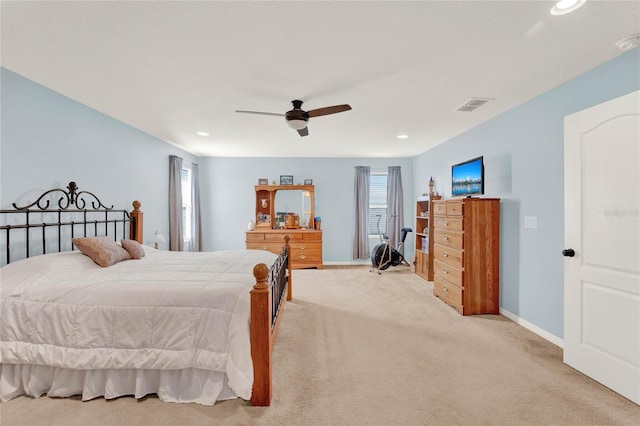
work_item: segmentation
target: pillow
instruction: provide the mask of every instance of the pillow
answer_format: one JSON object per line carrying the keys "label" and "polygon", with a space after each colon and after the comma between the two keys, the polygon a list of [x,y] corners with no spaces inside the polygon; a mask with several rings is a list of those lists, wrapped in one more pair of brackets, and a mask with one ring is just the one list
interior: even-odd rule
{"label": "pillow", "polygon": [[79,249],[84,254],[92,259],[97,265],[104,267],[110,266],[120,261],[131,259],[129,252],[119,245],[112,239],[106,236],[96,237],[76,238],[72,239],[73,245]]}
{"label": "pillow", "polygon": [[133,259],[140,259],[146,255],[144,249],[137,241],[128,239],[122,239],[121,242],[122,247],[130,254]]}

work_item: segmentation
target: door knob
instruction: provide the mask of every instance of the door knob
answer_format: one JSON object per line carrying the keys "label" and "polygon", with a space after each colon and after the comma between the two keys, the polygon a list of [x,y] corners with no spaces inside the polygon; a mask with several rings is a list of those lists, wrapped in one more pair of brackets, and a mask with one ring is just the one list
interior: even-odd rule
{"label": "door knob", "polygon": [[564,249],[562,252],[563,256],[568,257],[573,257],[575,256],[575,252],[573,249],[569,248],[570,249]]}

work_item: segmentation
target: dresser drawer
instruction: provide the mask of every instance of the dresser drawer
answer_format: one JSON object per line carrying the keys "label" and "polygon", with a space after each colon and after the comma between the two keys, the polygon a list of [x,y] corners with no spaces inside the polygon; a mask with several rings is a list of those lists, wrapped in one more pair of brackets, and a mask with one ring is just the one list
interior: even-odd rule
{"label": "dresser drawer", "polygon": [[434,228],[434,243],[444,245],[453,248],[461,250],[463,249],[463,232],[439,228]]}
{"label": "dresser drawer", "polygon": [[437,228],[447,229],[454,230],[463,230],[463,222],[462,218],[448,217],[434,217],[434,227]]}
{"label": "dresser drawer", "polygon": [[293,233],[285,232],[273,232],[271,233],[265,233],[265,240],[272,241],[276,241],[280,242],[284,245],[284,237],[285,235],[289,235],[290,239],[290,241],[301,240],[302,240],[302,236],[300,232],[291,232]]}
{"label": "dresser drawer", "polygon": [[290,242],[290,246],[292,250],[316,250],[321,251],[322,247],[322,242],[318,241],[304,241],[300,242],[296,241],[297,242]]}
{"label": "dresser drawer", "polygon": [[246,235],[246,240],[247,242],[252,241],[264,241],[265,237],[265,233],[247,232]]}
{"label": "dresser drawer", "polygon": [[434,271],[435,275],[455,285],[460,288],[463,288],[463,271],[460,269],[439,261],[434,259]]}
{"label": "dresser drawer", "polygon": [[434,280],[434,295],[438,297],[443,301],[453,307],[461,314],[463,313],[463,290],[452,284],[442,279],[437,275]]}
{"label": "dresser drawer", "polygon": [[452,202],[448,201],[450,202],[447,202],[447,215],[450,216],[463,216],[463,203],[462,201]]}
{"label": "dresser drawer", "polygon": [[444,246],[438,244],[434,244],[434,260],[436,260],[457,268],[463,271],[463,260],[464,252]]}
{"label": "dresser drawer", "polygon": [[303,240],[308,241],[322,241],[322,232],[303,232],[301,233]]}
{"label": "dresser drawer", "polygon": [[310,251],[308,250],[305,251],[295,250],[292,249],[291,253],[291,257],[294,264],[313,263],[317,263],[322,261],[322,255],[321,251],[317,250]]}
{"label": "dresser drawer", "polygon": [[278,243],[256,242],[246,242],[246,249],[251,250],[266,250],[276,254],[280,253],[282,249],[282,244]]}
{"label": "dresser drawer", "polygon": [[434,215],[436,215],[443,216],[447,214],[447,206],[445,202],[434,202],[433,205]]}

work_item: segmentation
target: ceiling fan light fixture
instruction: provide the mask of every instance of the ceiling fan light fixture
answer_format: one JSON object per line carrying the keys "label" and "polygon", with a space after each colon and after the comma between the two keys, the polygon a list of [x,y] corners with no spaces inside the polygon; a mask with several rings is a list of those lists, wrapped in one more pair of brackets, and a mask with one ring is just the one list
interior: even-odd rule
{"label": "ceiling fan light fixture", "polygon": [[560,0],[553,6],[550,12],[553,15],[562,15],[570,13],[576,10],[582,6],[587,0]]}
{"label": "ceiling fan light fixture", "polygon": [[298,119],[291,119],[286,121],[291,129],[299,130],[303,129],[308,126],[307,125],[307,121],[306,120]]}

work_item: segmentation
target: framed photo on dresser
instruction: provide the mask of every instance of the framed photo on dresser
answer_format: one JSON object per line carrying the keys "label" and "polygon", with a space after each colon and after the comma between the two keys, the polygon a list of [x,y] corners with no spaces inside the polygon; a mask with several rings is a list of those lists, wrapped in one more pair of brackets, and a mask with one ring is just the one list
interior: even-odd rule
{"label": "framed photo on dresser", "polygon": [[280,175],[280,185],[293,185],[293,176],[291,175]]}

